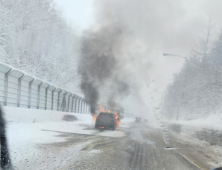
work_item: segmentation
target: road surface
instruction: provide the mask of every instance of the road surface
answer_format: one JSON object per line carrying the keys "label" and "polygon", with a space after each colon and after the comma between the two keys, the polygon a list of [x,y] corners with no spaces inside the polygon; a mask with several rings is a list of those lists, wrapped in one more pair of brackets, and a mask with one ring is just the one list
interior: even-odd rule
{"label": "road surface", "polygon": [[[32,154],[27,148],[27,152],[22,154],[17,160],[15,165],[15,169],[26,169],[39,170],[54,169],[61,170],[82,169],[87,170],[104,169],[111,170],[113,169],[120,170],[190,170],[209,169],[209,165],[205,163],[200,154],[200,153],[195,152],[191,145],[187,146],[183,145],[176,139],[170,138],[169,142],[174,148],[165,149],[166,143],[164,142],[162,130],[150,127],[142,123],[135,123],[131,122],[131,123],[126,124],[115,131],[96,131],[92,134],[85,134],[69,133],[61,131],[56,131],[49,129],[43,129],[44,133],[57,133],[57,137],[67,139],[64,141],[36,145],[36,151],[32,151]],[[85,125],[87,130],[94,130],[92,126]],[[24,160],[21,156],[29,154],[30,156]]]}

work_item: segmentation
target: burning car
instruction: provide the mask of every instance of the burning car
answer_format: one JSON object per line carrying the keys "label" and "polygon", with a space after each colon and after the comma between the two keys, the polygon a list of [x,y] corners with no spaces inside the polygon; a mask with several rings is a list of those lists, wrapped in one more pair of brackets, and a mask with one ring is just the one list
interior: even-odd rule
{"label": "burning car", "polygon": [[95,128],[104,129],[111,129],[115,130],[118,126],[120,124],[119,115],[116,113],[101,112],[96,119]]}

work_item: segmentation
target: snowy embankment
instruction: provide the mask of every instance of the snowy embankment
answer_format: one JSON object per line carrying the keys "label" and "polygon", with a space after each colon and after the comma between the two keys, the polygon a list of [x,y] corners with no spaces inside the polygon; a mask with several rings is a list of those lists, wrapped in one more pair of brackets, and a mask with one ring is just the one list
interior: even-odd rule
{"label": "snowy embankment", "polygon": [[222,146],[222,115],[218,114],[217,114],[207,117],[194,120],[186,121],[166,121],[167,123],[168,128],[174,132],[191,136],[210,143],[212,145],[218,145]]}
{"label": "snowy embankment", "polygon": [[[41,144],[51,143],[55,143],[68,140],[60,135],[64,132],[90,134],[95,133],[95,129],[91,128],[84,130],[88,127],[93,127],[94,123],[91,114],[84,114],[60,112],[47,110],[40,110],[20,108],[8,107],[3,107],[7,124],[7,132],[8,142],[12,163],[15,167],[15,169],[39,169],[39,165],[44,163],[43,155],[47,155],[40,148]],[[53,161],[54,155],[49,153],[48,157],[50,158],[50,161]],[[61,153],[61,155],[68,153]],[[73,150],[74,154],[75,149]]]}
{"label": "snowy embankment", "polygon": [[[91,115],[87,114],[70,113],[53,111],[47,110],[41,110],[22,108],[7,107],[3,107],[7,124],[7,135],[9,144],[11,149],[15,147],[21,147],[20,143],[25,144],[33,144],[42,143],[57,142],[62,141],[65,139],[57,137],[56,131],[62,132],[79,133],[84,132],[84,134],[89,134],[94,133],[95,130],[84,131],[85,126],[81,126],[83,123],[89,126],[93,126],[93,120]],[[66,116],[64,115],[72,115],[72,121],[63,120]],[[43,132],[47,130],[49,132]]]}
{"label": "snowy embankment", "polygon": [[[16,169],[32,169],[57,169],[54,167],[59,167],[62,160],[65,166],[66,164],[66,158],[75,159],[79,156],[79,152],[86,143],[90,143],[92,141],[85,141],[74,146],[67,146],[67,148],[61,149],[56,150],[52,149],[54,145],[52,144],[68,141],[69,139],[69,133],[74,134],[83,134],[97,136],[120,137],[125,136],[124,132],[120,130],[112,131],[106,131],[100,132],[94,128],[94,124],[95,126],[92,116],[89,114],[83,114],[75,113],[61,112],[46,110],[42,110],[8,107],[2,107],[5,113],[5,117],[7,124],[7,133],[8,141],[12,162]],[[128,124],[134,120],[128,119],[124,119],[119,127],[128,127]],[[50,165],[51,168],[45,167]],[[55,160],[59,160],[56,164]],[[41,164],[42,168],[39,168]]]}
{"label": "snowy embankment", "polygon": [[[5,114],[5,118],[7,122],[7,135],[9,139],[9,143],[14,143],[14,141],[21,141],[23,142],[28,141],[32,141],[36,143],[43,142],[47,142],[54,141],[55,132],[52,136],[47,133],[42,133],[43,130],[54,131],[66,132],[75,133],[81,133],[85,127],[80,125],[83,123],[93,126],[93,120],[91,114],[84,114],[60,112],[47,110],[41,110],[21,108],[7,107],[3,107]],[[90,134],[94,132],[94,130],[90,131],[84,131],[85,134]],[[69,122],[66,115],[72,115]],[[58,138],[55,139],[59,140]]]}
{"label": "snowy embankment", "polygon": [[[9,139],[9,144],[12,145],[18,144],[18,142],[39,143],[46,143],[63,141],[66,139],[58,137],[58,133],[66,133],[89,134],[95,134],[99,131],[94,128],[94,124],[93,117],[89,114],[72,113],[66,112],[62,112],[47,110],[41,110],[22,108],[6,107],[2,107],[5,113],[5,117],[7,124],[7,135]],[[99,133],[100,136],[120,137],[125,135],[124,132],[118,131],[112,132],[109,131],[105,132]],[[129,123],[127,122],[132,120],[125,119],[121,124],[123,127]]]}

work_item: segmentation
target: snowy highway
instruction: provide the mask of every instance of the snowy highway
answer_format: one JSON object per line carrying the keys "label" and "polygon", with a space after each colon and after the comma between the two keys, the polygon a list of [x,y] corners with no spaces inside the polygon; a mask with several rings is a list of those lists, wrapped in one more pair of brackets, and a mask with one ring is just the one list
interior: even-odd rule
{"label": "snowy highway", "polygon": [[221,11],[222,0],[198,0],[194,1],[190,0],[53,0],[0,0],[0,139],[1,147],[0,170],[222,170],[222,28]]}
{"label": "snowy highway", "polygon": [[[60,170],[81,169],[112,169],[153,170],[157,169],[172,170],[187,170],[210,169],[211,157],[205,153],[205,146],[195,142],[184,141],[182,137],[169,134],[170,138],[170,149],[165,149],[166,145],[163,139],[163,134],[160,128],[156,126],[152,126],[148,123],[135,123],[133,118],[129,118],[123,119],[118,129],[114,131],[110,130],[99,131],[94,128],[94,123],[90,115],[74,114],[80,120],[69,122],[59,119],[66,113],[54,112],[53,121],[49,121],[52,114],[48,111],[38,111],[27,119],[24,119],[24,112],[30,110],[28,109],[5,108],[7,113],[14,111],[21,112],[19,122],[14,113],[14,123],[8,116],[8,132],[10,152],[14,168],[19,170],[22,169],[27,170],[31,169],[36,170],[56,169]],[[47,113],[44,120],[38,120],[42,115]]]}

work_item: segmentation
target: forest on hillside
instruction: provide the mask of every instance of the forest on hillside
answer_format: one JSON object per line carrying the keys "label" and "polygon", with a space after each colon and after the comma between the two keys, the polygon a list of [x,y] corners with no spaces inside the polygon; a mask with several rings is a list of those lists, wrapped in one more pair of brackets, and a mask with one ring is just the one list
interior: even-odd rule
{"label": "forest on hillside", "polygon": [[212,25],[210,21],[205,32],[205,36],[201,40],[199,43],[198,48],[192,51],[189,57],[185,58],[185,63],[183,67],[179,73],[175,75],[174,80],[168,87],[166,92],[162,109],[162,114],[169,119],[180,120],[182,119],[189,120],[220,113],[222,112],[222,32],[217,36],[216,40],[212,40]]}
{"label": "forest on hillside", "polygon": [[34,1],[26,0],[0,0],[0,61],[6,63],[53,84],[74,92],[76,92],[79,81],[77,74],[77,66],[79,43],[79,39],[75,32],[75,29],[66,22],[62,16],[60,11],[57,9],[52,0],[38,0]]}

